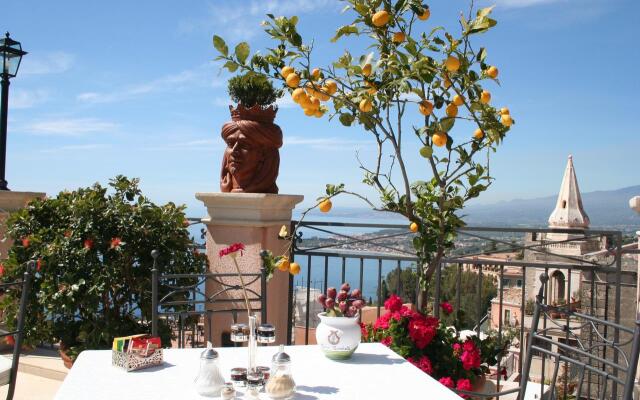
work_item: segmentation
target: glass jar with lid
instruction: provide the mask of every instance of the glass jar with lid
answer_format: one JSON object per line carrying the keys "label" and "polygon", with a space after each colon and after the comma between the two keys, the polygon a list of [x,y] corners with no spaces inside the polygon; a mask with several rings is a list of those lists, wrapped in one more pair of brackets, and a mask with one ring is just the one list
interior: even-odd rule
{"label": "glass jar with lid", "polygon": [[266,344],[275,342],[276,338],[275,331],[275,327],[271,324],[265,323],[258,326],[257,331],[257,342],[260,343]]}
{"label": "glass jar with lid", "polygon": [[284,346],[280,345],[279,351],[272,357],[272,365],[269,379],[266,384],[265,390],[269,398],[276,400],[284,400],[293,398],[296,390],[295,383],[292,376],[291,369],[291,359],[289,355],[284,352]]}

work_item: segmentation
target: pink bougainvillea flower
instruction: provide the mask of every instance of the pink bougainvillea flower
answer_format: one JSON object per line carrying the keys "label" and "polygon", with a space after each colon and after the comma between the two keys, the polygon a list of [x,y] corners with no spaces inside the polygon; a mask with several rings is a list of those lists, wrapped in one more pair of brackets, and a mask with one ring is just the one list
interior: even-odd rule
{"label": "pink bougainvillea flower", "polygon": [[83,247],[86,249],[91,249],[93,247],[94,243],[92,239],[85,239],[83,243]]}
{"label": "pink bougainvillea flower", "polygon": [[434,372],[433,371],[432,365],[428,357],[427,356],[423,356],[416,360],[415,358],[411,357],[407,358],[407,362],[408,361],[412,364],[417,367],[424,372],[430,375]]}
{"label": "pink bougainvillea flower", "polygon": [[453,347],[453,353],[455,357],[460,357],[462,353],[462,345],[458,343],[454,343],[452,347]]}
{"label": "pink bougainvillea flower", "polygon": [[473,368],[479,368],[481,363],[481,355],[480,351],[472,340],[467,340],[462,347],[462,355],[459,357],[463,364],[463,368],[466,370],[469,370]]}
{"label": "pink bougainvillea flower", "polygon": [[387,312],[378,318],[374,324],[374,329],[378,330],[381,329],[388,329],[389,327],[389,322],[392,316],[392,312]]}
{"label": "pink bougainvillea flower", "polygon": [[0,277],[2,277],[4,275],[5,269],[4,265],[0,263]]}
{"label": "pink bougainvillea flower", "polygon": [[449,315],[449,314],[453,313],[453,308],[450,303],[446,302],[442,302],[440,305],[445,314]]}
{"label": "pink bougainvillea flower", "polygon": [[15,339],[13,335],[10,335],[5,337],[5,342],[6,344],[11,346],[15,345]]}
{"label": "pink bougainvillea flower", "polygon": [[400,310],[402,306],[402,302],[401,298],[394,294],[393,294],[385,301],[384,305],[385,309],[390,310],[388,311],[395,312],[400,311]]}
{"label": "pink bougainvillea flower", "polygon": [[436,334],[436,330],[437,324],[434,325],[430,319],[415,318],[410,321],[408,327],[410,337],[415,344],[419,349],[424,349],[433,339]]}
{"label": "pink bougainvillea flower", "polygon": [[24,237],[21,239],[22,245],[22,246],[26,248],[30,246],[30,238],[28,237]]}
{"label": "pink bougainvillea flower", "polygon": [[[456,388],[458,390],[462,390],[467,391],[469,392],[473,390],[473,387],[470,380],[468,379],[460,379],[457,381]],[[469,396],[468,395],[460,394],[461,397],[465,398],[469,398]]]}
{"label": "pink bougainvillea flower", "polygon": [[37,272],[40,272],[44,263],[41,258],[36,261],[36,268]]}
{"label": "pink bougainvillea flower", "polygon": [[393,338],[390,336],[388,336],[384,338],[379,342],[388,347],[390,347],[393,343]]}
{"label": "pink bougainvillea flower", "polygon": [[234,243],[228,247],[224,248],[219,251],[219,257],[221,258],[225,256],[230,255],[235,256],[236,252],[240,252],[242,256],[242,252],[245,248],[244,244],[242,243]]}
{"label": "pink bougainvillea flower", "polygon": [[450,377],[444,377],[440,379],[439,378],[439,383],[440,383],[446,387],[452,389],[455,387],[455,383],[453,379]]}
{"label": "pink bougainvillea flower", "polygon": [[122,242],[121,238],[115,237],[111,239],[110,244],[110,249],[114,249],[119,248]]}

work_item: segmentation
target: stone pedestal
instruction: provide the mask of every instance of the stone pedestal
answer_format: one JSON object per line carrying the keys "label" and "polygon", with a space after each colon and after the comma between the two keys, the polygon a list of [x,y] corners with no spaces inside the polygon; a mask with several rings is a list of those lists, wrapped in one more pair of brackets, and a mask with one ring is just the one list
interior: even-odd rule
{"label": "stone pedestal", "polygon": [[[286,251],[288,242],[277,239],[281,225],[290,225],[293,207],[304,199],[301,195],[288,195],[245,193],[196,193],[196,198],[204,203],[208,215],[201,220],[207,226],[206,249],[211,272],[224,273],[236,273],[231,257],[220,258],[218,254],[219,250],[239,241],[246,246],[242,256],[237,258],[242,273],[260,273],[262,263],[259,254],[262,250],[269,250],[278,255]],[[287,335],[287,306],[289,278],[288,274],[277,270],[267,285],[267,321],[276,327],[277,343],[285,343]],[[215,346],[222,345],[222,333],[229,330],[231,315],[227,313],[214,314],[212,325],[212,336]],[[218,289],[214,283],[209,283],[206,290],[209,297]],[[250,289],[260,293],[260,279],[250,285]],[[239,284],[237,278],[230,278],[224,283]],[[242,298],[241,292],[235,292],[227,297]],[[246,313],[240,313],[238,321],[246,321]],[[239,308],[244,308],[244,302],[235,304]],[[205,327],[205,333],[209,332],[208,320]],[[227,303],[218,308],[228,307]]]}
{"label": "stone pedestal", "polygon": [[26,192],[4,191],[0,191],[0,259],[5,259],[13,243],[13,241],[6,237],[6,227],[5,223],[10,214],[24,207],[32,200],[36,198],[44,198],[47,194],[38,192]]}

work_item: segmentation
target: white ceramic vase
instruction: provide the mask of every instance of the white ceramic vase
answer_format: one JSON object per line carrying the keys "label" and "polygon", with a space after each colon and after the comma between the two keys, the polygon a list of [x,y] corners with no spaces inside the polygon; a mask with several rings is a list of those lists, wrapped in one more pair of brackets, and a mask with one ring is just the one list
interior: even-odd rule
{"label": "white ceramic vase", "polygon": [[316,329],[316,339],[317,343],[328,358],[336,360],[342,360],[349,359],[358,346],[361,340],[361,329],[358,320],[358,314],[354,317],[328,317],[325,312],[317,314],[321,321]]}

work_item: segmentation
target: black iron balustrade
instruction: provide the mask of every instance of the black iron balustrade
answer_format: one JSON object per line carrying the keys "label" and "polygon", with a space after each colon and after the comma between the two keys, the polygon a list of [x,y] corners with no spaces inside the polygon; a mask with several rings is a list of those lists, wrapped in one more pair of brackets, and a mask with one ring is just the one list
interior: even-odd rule
{"label": "black iron balustrade", "polygon": [[[464,293],[475,296],[476,319],[472,325],[478,335],[486,324],[494,324],[499,338],[513,327],[518,332],[514,342],[518,350],[515,370],[521,374],[525,355],[521,354],[532,322],[532,310],[526,311],[527,300],[533,298],[536,290],[535,277],[555,271],[557,281],[546,287],[564,293],[557,300],[566,302],[558,308],[571,312],[577,305],[591,315],[620,325],[623,318],[628,326],[635,323],[635,290],[637,279],[637,267],[627,271],[622,268],[623,255],[638,251],[623,249],[623,237],[620,231],[557,229],[464,227],[457,231],[461,246],[445,257],[436,271],[428,292],[432,311],[438,317],[441,299],[443,272],[454,267],[456,291],[455,297],[446,299],[452,302],[457,312],[461,306],[461,279],[464,273],[473,272],[477,278],[475,293]],[[310,318],[311,282],[325,290],[331,280],[331,273],[340,277],[342,283],[348,275],[356,278],[351,287],[363,287],[365,272],[376,275],[375,304],[379,316],[382,302],[383,263],[397,263],[398,270],[413,269],[417,260],[410,246],[399,246],[397,241],[404,237],[410,244],[412,234],[405,224],[359,224],[305,221],[298,224],[297,231],[317,232],[327,236],[323,239],[308,240],[299,234],[290,257],[301,264],[306,286],[299,289],[306,292],[304,299],[304,344],[309,343]],[[481,300],[483,280],[497,278],[497,296],[486,310]],[[293,279],[290,279],[288,343],[292,342],[293,323]],[[510,308],[520,316],[505,322],[506,296],[517,296]],[[622,315],[622,291],[630,291],[625,300],[632,299],[632,316]],[[518,286],[511,290],[503,286],[506,272],[516,275]],[[377,229],[383,233],[347,234],[341,230]],[[552,323],[562,320],[567,328],[573,326],[568,313],[562,312]],[[605,331],[605,337],[616,343],[620,343],[619,330]],[[541,353],[541,382],[547,381],[545,353]],[[618,362],[619,353],[601,349],[601,356]],[[497,386],[501,385],[500,371],[504,364],[500,358],[495,369]],[[588,382],[588,390],[600,390],[599,382]],[[576,255],[568,251],[572,247],[579,247],[584,254]],[[390,292],[407,293],[407,288],[389,288]],[[614,395],[619,392],[617,383],[609,391]],[[563,331],[565,341],[569,343],[571,338],[567,331]],[[542,318],[543,328],[548,325],[546,313]],[[578,288],[577,301],[571,301],[571,297]],[[566,378],[563,384],[566,394],[568,386]],[[503,253],[512,253],[513,257],[505,257]],[[496,315],[491,315],[492,304]]]}
{"label": "black iron balustrade", "polygon": [[[151,253],[154,261],[152,272],[152,332],[154,336],[158,335],[160,319],[165,317],[168,323],[175,322],[174,328],[178,333],[178,348],[186,347],[185,334],[185,326],[190,318],[195,316],[198,320],[192,322],[192,346],[196,348],[197,342],[196,333],[198,329],[198,322],[201,317],[207,318],[208,332],[206,336],[211,342],[213,329],[212,320],[214,314],[231,314],[233,321],[237,321],[237,316],[247,312],[240,284],[226,282],[238,277],[238,273],[213,273],[209,272],[194,274],[162,274],[159,262],[159,252],[155,250]],[[252,307],[252,312],[259,312],[261,321],[267,321],[267,296],[266,281],[267,275],[263,267],[260,273],[242,273],[242,277],[247,279],[245,284],[250,305],[259,304],[259,307]],[[218,289],[207,296],[205,288],[207,283],[213,283]],[[251,288],[257,282],[261,283],[259,292]],[[212,309],[212,305],[223,306]]]}
{"label": "black iron balustrade", "polygon": [[16,329],[12,331],[0,331],[0,339],[11,336],[13,337],[13,349],[12,362],[8,378],[5,382],[0,382],[0,385],[9,385],[6,400],[11,400],[14,395],[20,356],[22,348],[22,344],[24,333],[24,324],[26,310],[29,294],[31,287],[32,274],[34,273],[36,265],[35,261],[28,261],[22,280],[11,282],[0,283],[0,295],[4,294],[8,290],[12,290],[16,289],[21,290],[19,306],[17,317]]}

